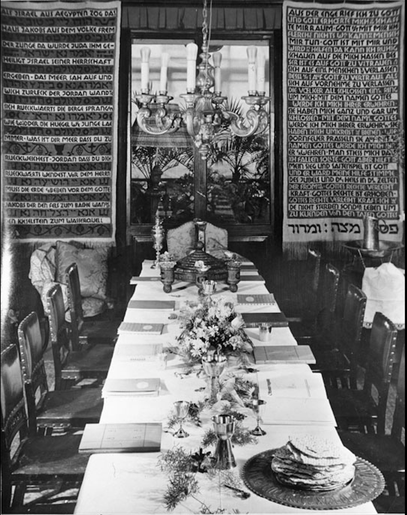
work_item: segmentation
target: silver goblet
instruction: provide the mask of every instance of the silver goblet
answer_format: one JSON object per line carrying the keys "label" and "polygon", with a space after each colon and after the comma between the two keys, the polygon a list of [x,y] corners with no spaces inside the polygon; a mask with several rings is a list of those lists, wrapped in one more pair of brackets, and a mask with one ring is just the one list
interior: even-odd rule
{"label": "silver goblet", "polygon": [[174,404],[175,414],[180,426],[178,430],[173,434],[174,437],[179,438],[185,438],[190,435],[183,429],[182,425],[184,420],[188,414],[190,402],[186,401],[175,401]]}
{"label": "silver goblet", "polygon": [[217,444],[214,456],[215,468],[225,470],[237,467],[233,453],[231,439],[234,433],[236,424],[234,417],[232,415],[220,414],[212,417],[214,428],[217,438]]}
{"label": "silver goblet", "polygon": [[265,432],[260,426],[261,414],[266,403],[266,401],[259,399],[253,399],[253,405],[256,415],[256,427],[250,433],[256,436],[262,436],[266,434],[266,430]]}

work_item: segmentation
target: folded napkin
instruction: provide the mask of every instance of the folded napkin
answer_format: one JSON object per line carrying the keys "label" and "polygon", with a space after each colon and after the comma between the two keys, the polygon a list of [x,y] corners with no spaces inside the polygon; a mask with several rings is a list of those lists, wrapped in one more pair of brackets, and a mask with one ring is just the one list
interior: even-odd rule
{"label": "folded napkin", "polygon": [[393,263],[384,263],[376,268],[369,267],[365,269],[362,282],[362,291],[366,294],[367,298],[364,323],[372,323],[374,316],[377,311],[381,312],[391,320],[396,325],[405,325],[405,277],[402,271],[396,267]]}

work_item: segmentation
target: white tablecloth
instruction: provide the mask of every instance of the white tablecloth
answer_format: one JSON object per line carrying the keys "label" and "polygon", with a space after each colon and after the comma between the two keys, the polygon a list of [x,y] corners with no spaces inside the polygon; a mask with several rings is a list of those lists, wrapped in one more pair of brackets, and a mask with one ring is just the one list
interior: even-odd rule
{"label": "white tablecloth", "polygon": [[[131,347],[136,342],[153,345],[174,346],[180,329],[174,316],[184,300],[197,299],[197,287],[176,281],[170,294],[163,293],[161,281],[137,284],[132,300],[175,300],[175,310],[127,309],[124,321],[129,322],[153,322],[166,324],[161,335],[120,334],[107,378],[134,378],[160,377],[161,390],[158,396],[105,396],[100,423],[161,422],[163,426],[161,453],[179,445],[193,452],[198,450],[206,428],[211,426],[211,413],[204,410],[201,415],[202,428],[188,422],[184,425],[190,436],[182,440],[172,437],[172,431],[166,431],[166,425],[174,400],[198,401],[203,399],[204,379],[192,374],[184,376],[182,362],[177,355],[164,362],[162,356],[150,357],[144,361],[131,358]],[[325,391],[321,375],[312,373],[308,365],[300,364],[256,365],[256,371],[244,376],[259,384],[260,395],[266,402],[262,425],[268,434],[258,438],[258,443],[241,447],[235,446],[233,450],[237,465],[233,472],[238,476],[246,460],[262,451],[285,445],[290,436],[296,434],[311,434],[339,442],[334,419]],[[75,511],[77,515],[105,515],[166,513],[163,498],[169,478],[158,467],[159,453],[92,454],[88,464]],[[252,493],[248,500],[241,500],[230,490],[216,487],[205,474],[199,474],[200,492],[194,496],[215,510],[220,507],[231,513],[236,508],[241,513],[307,513],[311,511],[284,506],[262,498]],[[288,327],[274,328],[267,345],[297,345]],[[238,293],[268,293],[263,280],[239,282]],[[338,514],[343,513],[372,514],[376,512],[371,502],[350,509],[326,511],[316,510],[320,514],[327,513]],[[199,501],[191,497],[174,508],[175,513],[199,513]],[[231,293],[225,285],[219,284],[214,297],[225,296],[237,303],[236,293]],[[151,262],[145,262],[142,271],[142,276],[157,275],[159,270],[151,268]],[[258,339],[258,329],[246,329],[255,346],[266,344]],[[278,304],[271,306],[250,306],[250,310],[279,312]],[[253,413],[247,409],[247,417],[244,421],[245,426],[254,428],[256,423]],[[238,311],[247,312],[249,306],[237,306]]]}

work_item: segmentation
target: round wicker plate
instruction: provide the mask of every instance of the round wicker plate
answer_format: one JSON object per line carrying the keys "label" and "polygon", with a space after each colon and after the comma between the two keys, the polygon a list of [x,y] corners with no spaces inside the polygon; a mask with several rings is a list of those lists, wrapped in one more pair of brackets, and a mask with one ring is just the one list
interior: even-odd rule
{"label": "round wicker plate", "polygon": [[351,483],[339,489],[326,492],[312,492],[296,488],[285,486],[279,483],[271,469],[271,461],[275,450],[268,450],[252,457],[244,465],[242,475],[244,482],[249,489],[256,494],[271,501],[287,506],[304,509],[321,510],[350,508],[371,501],[381,494],[385,485],[384,479],[380,471],[375,466],[358,457],[355,466],[355,477]]}

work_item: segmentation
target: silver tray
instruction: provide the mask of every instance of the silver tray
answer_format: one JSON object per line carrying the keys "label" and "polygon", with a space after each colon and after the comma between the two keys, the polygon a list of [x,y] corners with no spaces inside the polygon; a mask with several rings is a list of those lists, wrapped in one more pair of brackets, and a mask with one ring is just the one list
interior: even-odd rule
{"label": "silver tray", "polygon": [[355,477],[350,483],[339,489],[323,492],[313,492],[298,488],[286,486],[278,482],[271,468],[271,462],[276,449],[271,449],[254,456],[245,463],[242,472],[242,477],[245,484],[252,492],[262,497],[279,504],[302,509],[319,510],[325,510],[344,509],[360,505],[371,501],[381,494],[385,486],[385,481],[380,471],[370,463],[358,457],[355,464]]}
{"label": "silver tray", "polygon": [[352,253],[361,255],[364,257],[379,258],[383,258],[389,256],[393,252],[404,247],[401,243],[381,241],[379,241],[379,249],[369,249],[363,248],[363,240],[353,240],[355,241],[350,241],[344,244],[344,247],[351,251]]}

